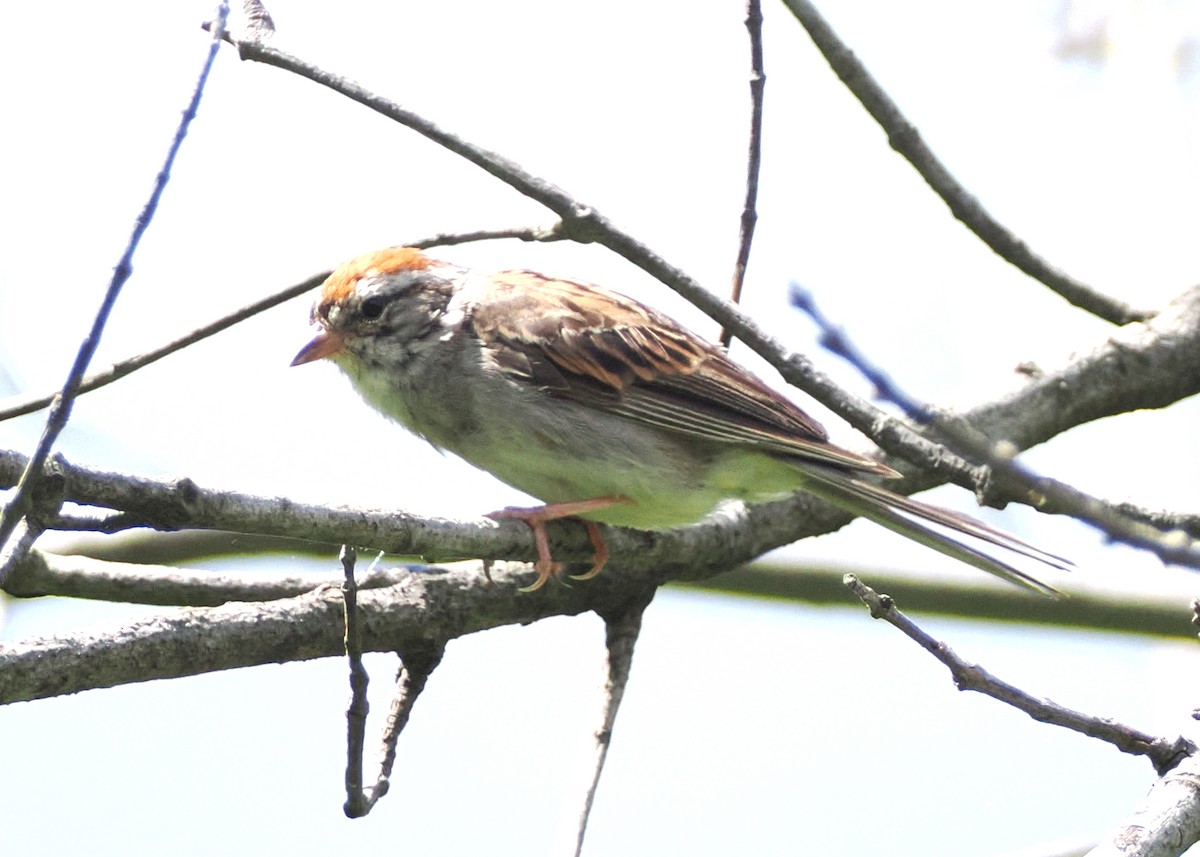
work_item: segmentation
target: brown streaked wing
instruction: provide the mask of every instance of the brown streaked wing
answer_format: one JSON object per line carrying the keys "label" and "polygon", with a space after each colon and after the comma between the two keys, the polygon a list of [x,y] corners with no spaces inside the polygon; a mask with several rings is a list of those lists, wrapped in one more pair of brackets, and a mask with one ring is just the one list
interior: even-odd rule
{"label": "brown streaked wing", "polygon": [[531,271],[508,271],[496,274],[472,320],[477,334],[491,349],[499,367],[551,392],[638,422],[718,442],[739,443],[855,471],[897,475],[887,466],[830,444],[823,427],[786,398],[728,359],[720,349],[699,339],[671,319],[624,296],[581,283],[549,278]]}
{"label": "brown streaked wing", "polygon": [[528,270],[498,272],[485,292],[478,297],[481,309],[472,318],[476,332],[485,343],[502,343],[527,353],[538,351],[560,370],[589,379],[618,393],[636,380],[647,381],[665,374],[690,373],[707,358],[711,347],[687,333],[684,329],[631,300],[587,284],[550,278]]}

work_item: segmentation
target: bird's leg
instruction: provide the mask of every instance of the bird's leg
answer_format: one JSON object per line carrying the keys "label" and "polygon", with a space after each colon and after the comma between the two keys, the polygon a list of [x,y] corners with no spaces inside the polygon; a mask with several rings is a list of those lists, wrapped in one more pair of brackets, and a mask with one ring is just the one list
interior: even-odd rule
{"label": "bird's leg", "polygon": [[[577,516],[587,512],[619,504],[633,504],[628,498],[618,495],[608,495],[587,500],[548,504],[536,507],[509,507],[485,515],[492,520],[517,520],[525,522],[532,530],[538,557],[534,567],[539,576],[533,584],[520,588],[521,592],[531,592],[541,588],[551,576],[557,577],[561,574],[562,564],[553,560],[550,552],[545,524],[550,521]],[[609,554],[596,522],[583,520],[594,550],[593,567],[586,574],[571,577],[580,580],[590,579],[601,572],[608,558]]]}

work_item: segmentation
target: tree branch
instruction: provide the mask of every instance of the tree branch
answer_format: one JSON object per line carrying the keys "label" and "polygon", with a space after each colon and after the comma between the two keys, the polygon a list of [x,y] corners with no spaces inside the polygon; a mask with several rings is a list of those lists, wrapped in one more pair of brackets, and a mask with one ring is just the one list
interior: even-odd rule
{"label": "tree branch", "polygon": [[1040,282],[1072,304],[1116,325],[1149,319],[1151,312],[1135,308],[1108,296],[1060,271],[1029,249],[1027,245],[992,217],[982,204],[961,185],[926,145],[918,132],[856,56],[838,37],[809,0],[783,0],[801,24],[836,74],[883,129],[892,148],[908,160],[930,187],[946,204],[954,216],[999,256],[1032,278]]}
{"label": "tree branch", "polygon": [[1089,857],[1178,857],[1200,840],[1200,759],[1194,753],[1159,779],[1144,800],[1113,835],[1089,853]]}
{"label": "tree branch", "polygon": [[135,223],[134,227],[93,320],[92,326],[82,342],[60,393],[53,398],[43,431],[26,470],[18,481],[14,494],[0,511],[0,550],[4,546],[30,508],[31,494],[57,439],[69,420],[75,399],[87,368],[97,348],[108,319],[125,283],[132,274],[132,262],[140,241],[153,218],[190,125],[196,116],[223,34],[229,4],[221,2],[213,28],[213,39],[188,104],[183,112],[167,154],[148,198]]}
{"label": "tree branch", "polygon": [[588,823],[611,743],[616,718],[629,680],[635,646],[641,631],[644,613],[656,593],[656,588],[650,587],[630,598],[618,609],[600,612],[606,627],[607,674],[604,689],[604,700],[600,726],[595,733],[594,761],[589,784],[586,790],[577,824],[575,857],[581,857]]}
{"label": "tree branch", "polygon": [[[234,603],[212,608],[189,608],[130,623],[107,633],[86,631],[0,644],[0,704],[74,693],[88,689],[251,666],[336,656],[344,652],[343,597],[337,588],[323,587],[297,597],[262,603]],[[554,615],[571,615],[626,603],[631,582],[627,574],[607,572],[585,587],[548,587],[533,598],[519,593],[515,587],[489,585],[476,564],[471,570],[455,569],[441,575],[414,575],[396,585],[358,593],[362,651],[417,651],[431,639],[445,640],[510,623],[528,623]]]}
{"label": "tree branch", "polygon": [[958,689],[980,692],[1020,710],[1037,721],[1060,726],[1103,741],[1126,753],[1146,756],[1160,775],[1175,767],[1184,759],[1195,756],[1197,748],[1193,743],[1181,737],[1170,739],[1153,736],[1107,718],[1099,718],[1072,710],[1046,699],[1039,699],[1012,685],[998,679],[977,665],[968,663],[955,654],[945,643],[934,639],[898,609],[890,596],[882,595],[863,583],[854,574],[847,574],[844,582],[870,610],[872,618],[887,621],[931,654],[949,670]]}
{"label": "tree branch", "polygon": [[[162,606],[216,606],[232,602],[268,601],[294,597],[337,582],[339,575],[284,576],[271,578],[260,572],[228,574],[140,563],[111,562],[80,556],[62,556],[31,549],[14,570],[3,590],[13,597],[57,596]],[[441,573],[442,569],[417,565],[407,565],[388,569],[371,569],[357,581],[358,588],[364,590],[395,585],[418,573]]]}
{"label": "tree branch", "polygon": [[[766,78],[763,61],[761,0],[747,0],[745,23],[750,42],[751,66],[750,78],[751,108],[747,169],[746,190],[740,222],[738,249],[732,281],[731,300],[734,304],[740,303],[744,279],[749,259],[757,218],[756,208],[761,161],[762,139],[763,100]],[[732,337],[729,331],[722,329],[720,336],[720,344],[726,348],[730,345]]]}

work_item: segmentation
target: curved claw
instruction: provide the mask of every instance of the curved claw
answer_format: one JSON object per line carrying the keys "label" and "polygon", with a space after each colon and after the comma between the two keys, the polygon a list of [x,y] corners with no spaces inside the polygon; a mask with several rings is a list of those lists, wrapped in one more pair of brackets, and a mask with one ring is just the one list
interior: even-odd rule
{"label": "curved claw", "polygon": [[587,573],[576,575],[568,575],[571,579],[583,581],[593,578],[602,571],[609,557],[609,553],[606,544],[600,534],[598,525],[593,521],[582,519],[586,528],[592,545],[595,550],[593,561],[593,566]]}
{"label": "curved claw", "polygon": [[562,564],[554,561],[544,562],[540,559],[533,565],[538,574],[538,578],[531,584],[523,587],[518,587],[518,591],[524,593],[533,592],[539,589],[552,577],[556,579],[560,579]]}

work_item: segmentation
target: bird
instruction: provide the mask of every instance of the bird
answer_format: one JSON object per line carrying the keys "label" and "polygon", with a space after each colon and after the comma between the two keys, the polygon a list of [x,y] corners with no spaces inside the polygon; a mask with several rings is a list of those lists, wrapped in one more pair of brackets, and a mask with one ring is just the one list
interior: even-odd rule
{"label": "bird", "polygon": [[534,591],[563,572],[549,549],[546,523],[563,517],[582,520],[594,550],[591,570],[572,579],[586,580],[601,572],[609,556],[598,523],[657,531],[699,522],[724,501],[762,502],[805,491],[965,563],[1042,594],[1056,596],[1058,591],[1033,575],[971,543],[983,543],[1060,570],[1071,563],[968,516],[897,494],[875,483],[901,475],[882,462],[831,443],[824,427],[796,404],[731,359],[726,351],[640,301],[596,285],[522,269],[488,271],[459,266],[403,245],[366,252],[338,266],[323,283],[309,315],[318,332],[295,356],[292,366],[329,358],[349,379],[366,403],[409,431],[542,502],[538,507],[510,507],[488,514],[491,519],[525,521],[535,538],[537,579],[522,591]]}

